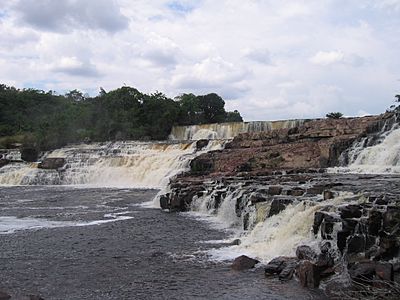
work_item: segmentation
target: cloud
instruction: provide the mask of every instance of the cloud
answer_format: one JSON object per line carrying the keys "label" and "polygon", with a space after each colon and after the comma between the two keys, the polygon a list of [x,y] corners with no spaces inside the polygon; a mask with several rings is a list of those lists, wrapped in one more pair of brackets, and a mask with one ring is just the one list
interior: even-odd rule
{"label": "cloud", "polygon": [[320,117],[331,111],[340,111],[346,115],[357,115],[361,111],[372,113],[382,112],[393,103],[393,95],[400,92],[398,71],[400,67],[398,56],[400,29],[399,0],[367,1],[362,2],[352,1],[343,6],[343,1],[252,0],[243,5],[243,1],[235,0],[134,0],[8,0],[1,4],[0,16],[0,81],[22,87],[30,84],[62,93],[74,89],[97,92],[100,85],[107,90],[115,89],[125,83],[147,93],[160,90],[170,97],[186,92],[201,94],[216,92],[225,98],[227,109],[238,109],[246,120],[252,120]]}
{"label": "cloud", "polygon": [[254,49],[252,50],[248,50],[244,51],[246,52],[245,56],[249,59],[262,64],[268,65],[272,64],[270,52],[266,49]]}
{"label": "cloud", "polygon": [[330,65],[336,63],[343,62],[344,60],[344,54],[340,51],[329,51],[323,52],[325,51],[320,51],[314,55],[310,60],[312,63],[324,66]]}
{"label": "cloud", "polygon": [[61,1],[43,0],[19,0],[14,7],[19,14],[20,20],[25,24],[41,30],[58,32],[62,32],[66,33],[77,28],[97,30],[101,30],[112,33],[128,28],[128,20],[120,11],[115,1],[99,0],[65,0]]}
{"label": "cloud", "polygon": [[64,73],[68,75],[74,76],[89,77],[97,77],[101,76],[94,65],[89,62],[83,62],[79,60],[75,57],[62,57],[56,64],[50,67],[52,71],[57,72]]}

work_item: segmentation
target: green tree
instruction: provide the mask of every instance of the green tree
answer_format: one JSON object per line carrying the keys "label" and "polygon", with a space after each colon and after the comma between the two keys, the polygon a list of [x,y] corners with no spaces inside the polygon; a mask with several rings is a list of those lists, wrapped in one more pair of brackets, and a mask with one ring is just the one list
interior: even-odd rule
{"label": "green tree", "polygon": [[327,119],[328,118],[335,119],[339,119],[343,117],[343,114],[339,112],[333,112],[326,114]]}

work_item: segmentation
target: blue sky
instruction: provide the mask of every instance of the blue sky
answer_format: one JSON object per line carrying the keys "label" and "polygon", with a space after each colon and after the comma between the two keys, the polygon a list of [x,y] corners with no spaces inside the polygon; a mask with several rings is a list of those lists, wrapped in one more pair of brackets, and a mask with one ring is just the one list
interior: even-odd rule
{"label": "blue sky", "polygon": [[171,1],[155,0],[0,0],[0,82],[22,88],[27,87],[64,92],[76,88],[93,95],[102,87],[108,90],[127,84],[149,93],[158,90],[170,97],[189,92],[200,94],[216,92],[224,98],[228,109],[238,109],[246,120],[267,120],[323,117],[327,112],[339,111],[349,116],[381,113],[393,103],[395,94],[400,92],[400,0],[363,1],[343,0],[274,1],[270,0]]}

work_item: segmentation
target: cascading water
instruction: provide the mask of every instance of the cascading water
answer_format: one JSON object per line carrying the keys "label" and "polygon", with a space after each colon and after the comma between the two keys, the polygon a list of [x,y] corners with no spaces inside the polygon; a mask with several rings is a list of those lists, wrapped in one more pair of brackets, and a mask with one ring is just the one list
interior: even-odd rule
{"label": "cascading water", "polygon": [[198,151],[195,142],[179,143],[159,143],[128,142],[116,142],[87,144],[66,147],[48,153],[44,158],[63,158],[66,162],[60,170],[50,170],[38,169],[37,164],[19,163],[12,163],[0,169],[0,184],[11,185],[50,184],[77,185],[81,184],[99,186],[114,186],[144,188],[161,188],[167,185],[170,178],[186,169],[191,159],[197,155],[207,151],[223,148],[223,141],[212,141],[205,147]]}
{"label": "cascading water", "polygon": [[188,140],[211,139],[231,139],[241,133],[269,131],[276,129],[291,128],[299,126],[303,124],[306,120],[284,120],[282,121],[265,121],[243,122],[237,122],[214,124],[208,124],[185,126],[173,126],[170,137],[171,140]]}
{"label": "cascading water", "polygon": [[347,166],[333,168],[329,169],[329,172],[334,173],[351,173],[374,174],[383,174],[387,173],[396,174],[400,174],[400,125],[397,123],[393,123],[388,130],[386,125],[383,127],[382,131],[375,135],[364,137],[359,141],[355,142],[349,150],[342,154],[341,158],[342,164],[347,161]]}
{"label": "cascading water", "polygon": [[[190,215],[201,218],[211,223],[214,228],[228,229],[233,233],[232,238],[223,242],[230,243],[239,238],[242,243],[212,250],[208,253],[216,260],[230,260],[244,254],[256,258],[265,263],[278,256],[295,256],[295,251],[297,246],[306,244],[314,248],[318,252],[318,244],[322,240],[319,232],[316,236],[312,232],[315,212],[323,210],[327,213],[331,209],[345,202],[352,202],[355,194],[349,193],[341,193],[333,199],[323,200],[321,195],[314,196],[292,197],[289,204],[279,212],[271,214],[273,200],[285,202],[290,197],[281,195],[271,197],[267,196],[262,200],[256,198],[259,190],[267,191],[269,186],[247,185],[243,182],[233,183],[226,185],[214,182],[200,196],[193,198]],[[339,231],[342,228],[334,228]]]}

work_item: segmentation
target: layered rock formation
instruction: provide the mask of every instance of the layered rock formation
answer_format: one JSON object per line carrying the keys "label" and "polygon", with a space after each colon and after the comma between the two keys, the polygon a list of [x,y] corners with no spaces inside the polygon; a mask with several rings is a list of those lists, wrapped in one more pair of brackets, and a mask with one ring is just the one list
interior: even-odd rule
{"label": "layered rock formation", "polygon": [[[303,286],[314,288],[319,286],[321,280],[327,280],[332,286],[332,275],[344,274],[344,270],[348,269],[352,280],[356,282],[361,278],[367,278],[364,283],[376,286],[382,280],[390,282],[400,276],[398,263],[400,244],[400,176],[325,174],[325,168],[346,162],[346,151],[355,142],[367,137],[365,143],[372,146],[376,141],[376,133],[391,127],[396,120],[392,113],[378,116],[334,120],[330,119],[310,121],[299,127],[265,132],[240,134],[222,150],[202,154],[192,161],[190,171],[175,178],[170,184],[170,191],[160,197],[161,207],[170,211],[205,210],[212,214],[226,218],[228,204],[233,211],[228,220],[231,224],[255,235],[253,229],[261,230],[256,225],[266,223],[274,216],[284,214],[289,206],[292,211],[307,212],[305,220],[295,220],[295,214],[286,222],[299,222],[299,229],[294,228],[292,234],[297,236],[291,247],[295,250],[300,239],[308,240],[310,233],[319,244],[311,249],[306,245],[300,245],[295,254],[274,259],[266,265],[266,275],[276,274],[282,280],[291,279],[295,273]],[[266,260],[257,252],[256,257],[266,264]],[[269,247],[279,244],[267,243]]]}
{"label": "layered rock formation", "polygon": [[337,119],[323,119],[310,121],[301,126],[288,129],[280,129],[267,132],[249,133],[240,134],[230,143],[226,145],[224,150],[211,152],[201,155],[191,162],[191,174],[208,174],[212,175],[233,174],[240,172],[255,172],[273,170],[288,170],[312,168],[324,168],[337,165],[340,154],[356,140],[362,137],[380,130],[394,115],[385,113],[384,115],[359,118]]}

